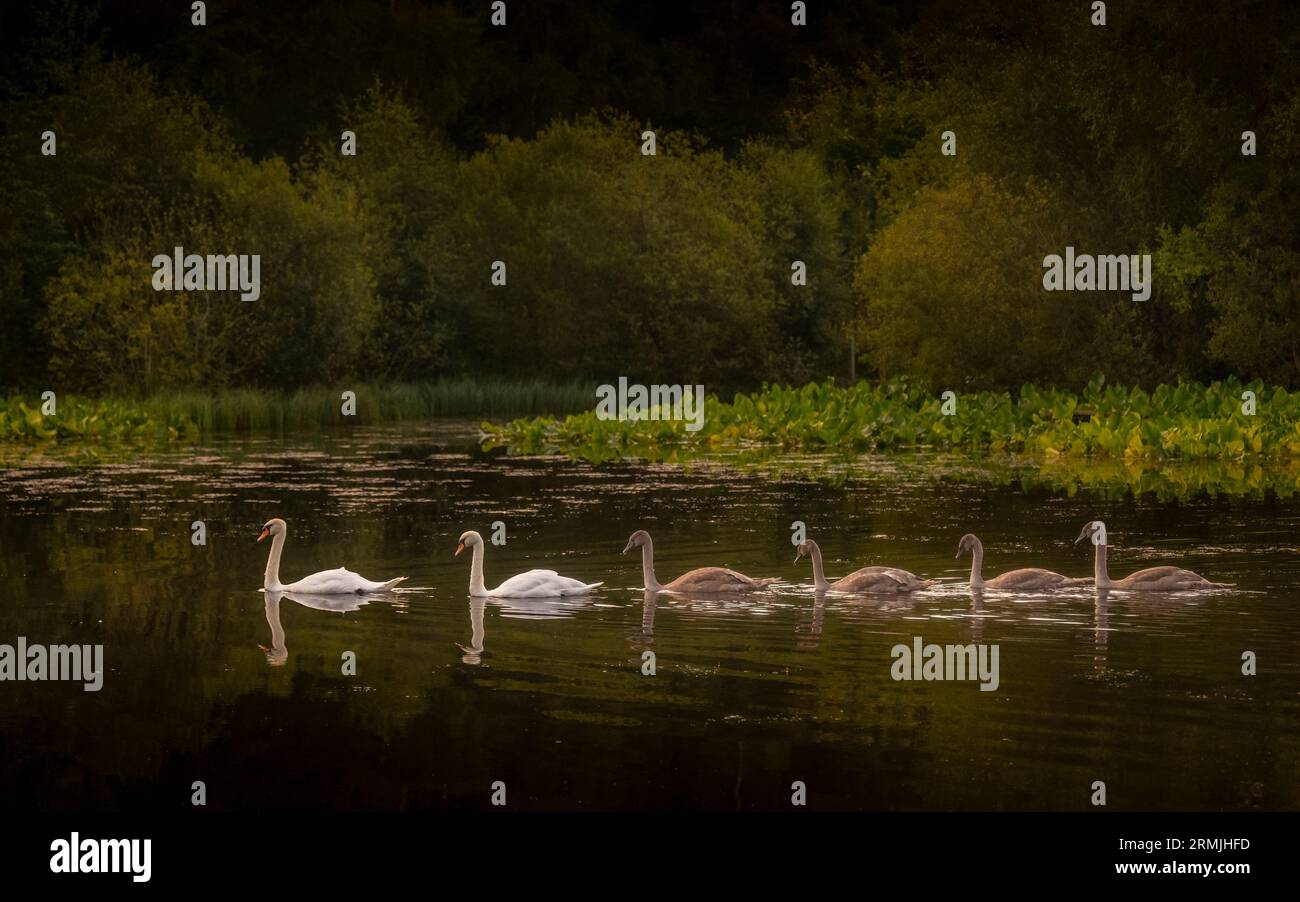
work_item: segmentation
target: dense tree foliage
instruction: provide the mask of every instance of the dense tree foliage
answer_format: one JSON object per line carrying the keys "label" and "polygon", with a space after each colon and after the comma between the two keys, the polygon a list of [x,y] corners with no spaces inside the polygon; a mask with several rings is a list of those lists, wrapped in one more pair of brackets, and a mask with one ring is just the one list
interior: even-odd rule
{"label": "dense tree foliage", "polygon": [[[1291,5],[1230,1],[1195,11],[1160,2],[1112,4],[1105,27],[1091,26],[1087,3],[973,2],[812,4],[806,30],[789,25],[787,5],[710,1],[682,13],[599,1],[511,3],[507,29],[491,28],[484,3],[377,2],[210,5],[208,26],[192,28],[187,6],[139,0],[104,7],[69,1],[7,12],[0,96],[0,176],[9,213],[0,223],[0,387],[117,392],[217,386],[301,386],[348,378],[414,381],[449,375],[708,383],[718,390],[846,376],[853,346],[861,375],[913,377],[938,388],[1016,388],[1024,381],[1079,388],[1093,372],[1136,384],[1228,377],[1300,386],[1300,242],[1297,238],[1300,13]],[[150,260],[178,245],[191,252],[261,254],[263,296],[250,304],[225,291],[154,291]],[[1153,254],[1156,278],[1148,302],[1121,292],[1044,292],[1042,259],[1070,245],[1091,254]],[[342,130],[357,133],[357,155],[340,154]],[[44,130],[57,133],[58,156],[40,154]],[[644,129],[656,130],[657,154],[640,153]],[[956,133],[956,156],[939,153],[944,131]],[[795,260],[807,265],[807,285],[791,284]],[[1257,155],[1241,154],[1244,131],[1256,134]],[[494,261],[506,263],[506,284],[491,282]]]}

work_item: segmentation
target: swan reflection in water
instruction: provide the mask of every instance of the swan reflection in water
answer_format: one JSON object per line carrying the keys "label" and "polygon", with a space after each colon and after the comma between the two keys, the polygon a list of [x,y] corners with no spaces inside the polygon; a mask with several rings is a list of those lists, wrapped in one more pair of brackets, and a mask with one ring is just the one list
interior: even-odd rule
{"label": "swan reflection in water", "polygon": [[795,627],[795,632],[799,640],[800,647],[814,649],[818,647],[824,623],[826,609],[827,591],[814,590],[813,603],[806,616],[801,613],[799,620]]}
{"label": "swan reflection in water", "polygon": [[1107,669],[1109,624],[1109,611],[1110,591],[1105,588],[1097,588],[1095,592],[1094,609],[1094,668],[1098,673]]}
{"label": "swan reflection in water", "polygon": [[[1215,596],[1194,585],[1190,590],[1178,591],[1157,590],[1116,592],[1106,587],[1096,588],[1094,594],[1093,621],[1093,658],[1094,670],[1099,673],[1107,671],[1109,649],[1108,640],[1110,633],[1123,630],[1143,632],[1162,629],[1162,618],[1183,612],[1188,607],[1212,603]],[[1117,616],[1117,625],[1111,626],[1112,605]]]}
{"label": "swan reflection in water", "polygon": [[[1082,610],[1075,606],[1086,599],[1092,601],[1091,622],[1086,624],[1091,639],[1093,671],[1101,675],[1108,671],[1109,635],[1118,629],[1126,627],[1136,631],[1144,631],[1152,628],[1152,618],[1171,611],[1178,611],[1190,604],[1202,603],[1206,594],[1192,591],[1174,592],[1163,591],[1143,592],[1138,591],[1118,592],[1103,587],[1094,589],[1088,595],[1066,596],[1065,601],[1074,613]],[[991,610],[986,616],[983,591],[971,589],[971,640],[977,642],[982,641],[984,618],[994,616]],[[1043,596],[1018,599],[1021,604],[1058,600]],[[1119,604],[1120,625],[1113,627],[1111,623],[1112,606]],[[1140,612],[1142,619],[1124,621],[1126,606],[1133,611]]]}
{"label": "swan reflection in water", "polygon": [[267,663],[274,667],[283,666],[288,659],[284,628],[281,621],[280,600],[286,599],[304,607],[326,612],[343,613],[353,612],[375,600],[393,601],[393,595],[363,594],[346,594],[322,595],[280,590],[265,590],[265,608],[266,618],[271,630],[271,647],[258,645],[266,655]]}
{"label": "swan reflection in water", "polygon": [[654,643],[654,633],[657,602],[660,592],[647,589],[643,593],[643,607],[640,636],[641,642],[648,646]]}
{"label": "swan reflection in water", "polygon": [[470,610],[471,631],[472,635],[469,646],[457,644],[463,653],[461,662],[472,665],[481,664],[484,647],[484,620],[485,598],[471,598],[469,606]]}
{"label": "swan reflection in water", "polygon": [[502,617],[517,619],[541,620],[570,618],[591,605],[591,599],[585,595],[527,598],[504,598],[471,596],[469,603],[471,637],[469,646],[455,643],[462,652],[462,663],[477,665],[482,664],[485,636],[484,617],[487,603],[499,609]]}
{"label": "swan reflection in water", "polygon": [[969,586],[969,594],[971,605],[968,619],[970,626],[971,640],[976,643],[980,643],[983,637],[985,613],[983,588],[978,586]]}
{"label": "swan reflection in water", "polygon": [[[627,637],[629,643],[641,653],[649,650],[654,643],[656,615],[660,605],[676,610],[697,614],[729,616],[739,614],[747,616],[757,611],[767,612],[773,603],[784,604],[788,599],[788,595],[772,596],[765,603],[756,603],[757,595],[739,595],[734,592],[694,592],[688,595],[646,589],[640,591],[642,602],[642,614],[639,629],[630,630]],[[816,648],[821,634],[826,607],[826,592],[815,592],[808,615],[800,614],[794,630],[802,647]],[[642,665],[639,656],[635,663],[638,668]]]}

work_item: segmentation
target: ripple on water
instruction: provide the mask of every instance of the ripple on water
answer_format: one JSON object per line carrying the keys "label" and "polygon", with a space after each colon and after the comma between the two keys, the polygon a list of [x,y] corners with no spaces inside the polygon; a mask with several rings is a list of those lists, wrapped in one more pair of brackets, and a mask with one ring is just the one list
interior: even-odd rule
{"label": "ripple on water", "polygon": [[[131,461],[21,460],[0,481],[0,570],[23,605],[0,606],[0,635],[68,637],[86,628],[116,656],[110,705],[23,695],[0,714],[0,741],[22,723],[40,719],[53,759],[78,762],[78,779],[39,784],[54,801],[90,781],[121,807],[161,780],[171,762],[203,760],[227,786],[248,788],[250,771],[274,772],[328,733],[339,755],[339,787],[313,785],[311,799],[289,783],[277,805],[387,804],[371,762],[374,748],[403,749],[425,765],[402,775],[414,798],[458,797],[483,768],[542,786],[577,780],[589,805],[654,804],[653,788],[692,775],[685,793],[712,806],[766,807],[767,789],[807,772],[843,807],[1078,808],[1078,787],[1109,775],[1117,808],[1296,808],[1295,739],[1277,725],[1297,722],[1298,500],[1114,498],[1084,491],[1068,498],[980,474],[978,466],[949,459],[862,459],[829,464],[843,484],[728,468],[726,460],[693,466],[576,463],[483,455],[463,443],[474,431],[357,430],[340,436],[219,442]],[[1033,595],[969,592],[966,568],[952,560],[958,536],[973,530],[987,543],[990,567],[1042,566],[1075,575],[1091,572],[1090,550],[1071,545],[1082,523],[1098,517],[1112,529],[1112,573],[1172,562],[1238,586],[1206,593],[1098,596],[1090,587]],[[409,590],[343,610],[281,603],[277,625],[258,594],[266,551],[248,532],[273,515],[292,524],[282,569],[287,577],[343,564],[370,577],[409,574]],[[488,583],[539,565],[606,585],[588,599],[470,601],[467,562],[450,556],[457,535],[505,520],[509,541],[487,555]],[[807,568],[792,563],[789,524],[802,519],[838,573],[884,561],[943,581],[911,596],[817,597]],[[619,552],[636,527],[655,534],[660,577],[711,564],[788,580],[758,596],[645,599],[638,560]],[[1001,685],[992,693],[971,682],[895,681],[891,650],[920,636],[925,643],[998,645]],[[0,777],[48,773],[21,755],[0,765]],[[356,652],[359,682],[339,675],[342,652]],[[1259,653],[1260,676],[1241,675],[1242,650]],[[208,523],[208,545],[191,545],[190,522]],[[128,724],[134,751],[110,742]],[[643,674],[644,652],[654,651],[656,675]]]}

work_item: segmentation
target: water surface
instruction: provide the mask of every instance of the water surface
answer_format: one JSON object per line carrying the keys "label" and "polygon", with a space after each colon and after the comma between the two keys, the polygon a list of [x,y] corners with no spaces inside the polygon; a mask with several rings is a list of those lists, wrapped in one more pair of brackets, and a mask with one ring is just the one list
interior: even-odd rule
{"label": "water surface", "polygon": [[[501,780],[511,809],[789,809],[792,782],[805,782],[810,807],[822,809],[1086,809],[1095,780],[1103,780],[1111,809],[1295,809],[1300,806],[1300,665],[1296,665],[1300,500],[1275,496],[1163,499],[1111,491],[1064,493],[941,457],[859,458],[849,476],[831,481],[717,465],[591,464],[480,453],[472,426],[444,424],[286,438],[236,439],[133,455],[11,454],[0,465],[0,642],[103,643],[107,672],[98,694],[73,683],[0,682],[0,776],[4,809],[189,810],[192,781],[206,783],[209,809],[483,810]],[[1162,562],[1183,565],[1236,587],[1197,595],[1099,597],[1089,588],[1038,596],[971,595],[967,560],[953,561],[959,536],[976,531],[986,545],[986,576],[1026,565],[1090,576],[1091,546],[1071,544],[1086,520],[1107,521],[1113,577]],[[289,521],[283,579],[344,565],[374,580],[409,575],[409,589],[387,599],[269,599],[259,590],[268,545],[254,542],[261,523],[276,515]],[[506,523],[507,545],[487,547],[487,585],[535,566],[606,585],[585,602],[470,601],[467,559],[451,556],[463,529],[490,534],[493,521]],[[653,532],[660,580],[711,563],[789,582],[750,599],[686,599],[642,593],[639,560],[619,553],[635,528]],[[832,579],[871,562],[903,567],[944,582],[908,599],[816,597],[807,560],[793,563],[792,521],[820,541]],[[997,644],[1001,685],[985,693],[973,682],[897,682],[890,677],[892,646],[923,642]],[[1243,652],[1258,656],[1258,676],[1241,675]],[[207,545],[191,544],[193,521],[206,523]],[[344,653],[356,654],[356,676],[341,673]],[[656,674],[643,676],[643,652],[655,653]]]}

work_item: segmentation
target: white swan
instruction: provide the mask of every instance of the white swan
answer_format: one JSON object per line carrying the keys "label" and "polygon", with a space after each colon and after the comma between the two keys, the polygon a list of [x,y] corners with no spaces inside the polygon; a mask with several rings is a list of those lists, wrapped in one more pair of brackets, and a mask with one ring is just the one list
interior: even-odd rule
{"label": "white swan", "polygon": [[467,547],[473,548],[469,590],[469,595],[477,597],[520,598],[539,598],[587,594],[603,583],[600,582],[587,584],[575,579],[560,576],[553,570],[534,569],[510,578],[494,589],[485,589],[483,571],[484,544],[481,535],[473,530],[462,533],[455,553],[456,557]]}
{"label": "white swan", "polygon": [[401,577],[384,582],[373,582],[343,568],[318,572],[286,586],[280,582],[279,573],[280,560],[287,533],[287,525],[283,519],[275,518],[265,524],[257,540],[259,542],[270,535],[273,541],[264,576],[264,588],[268,591],[285,591],[305,594],[322,595],[359,594],[389,591],[408,578]]}

